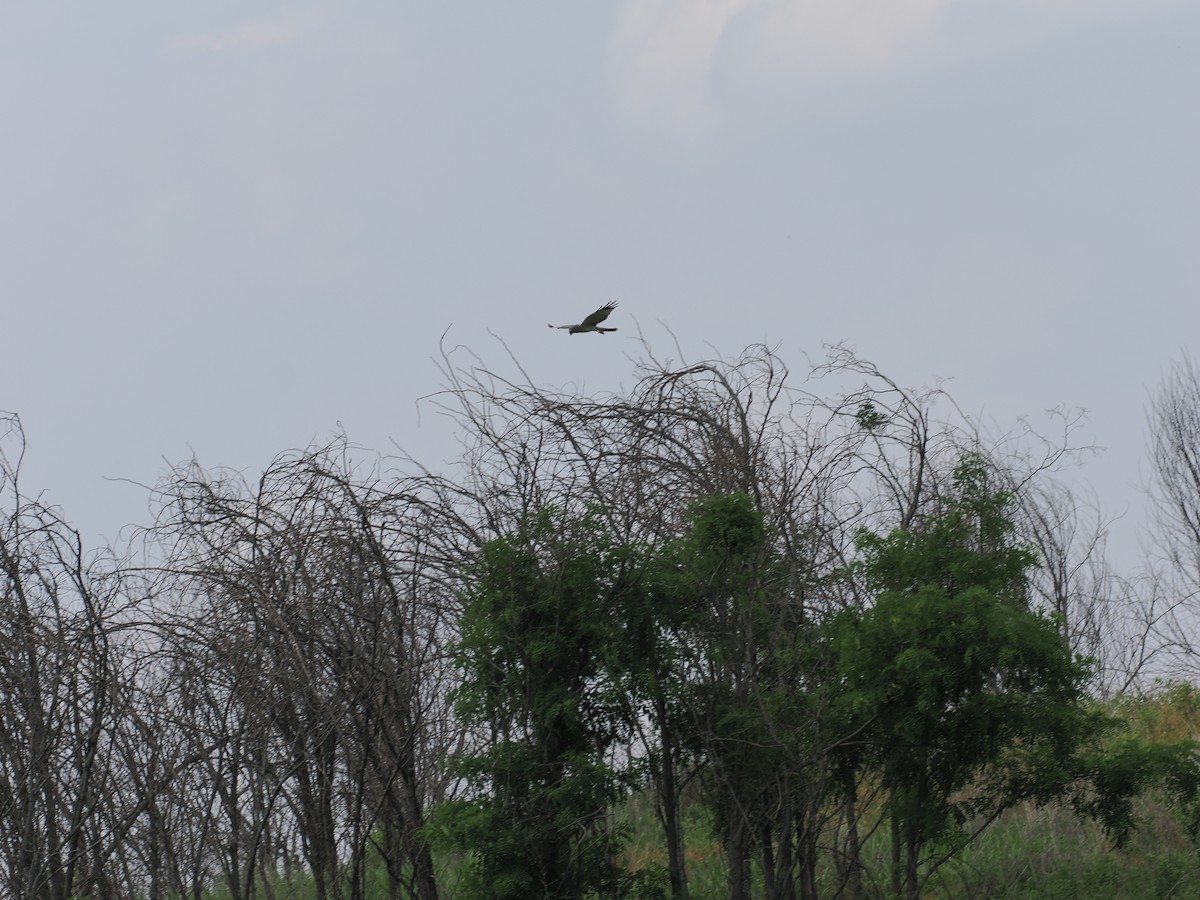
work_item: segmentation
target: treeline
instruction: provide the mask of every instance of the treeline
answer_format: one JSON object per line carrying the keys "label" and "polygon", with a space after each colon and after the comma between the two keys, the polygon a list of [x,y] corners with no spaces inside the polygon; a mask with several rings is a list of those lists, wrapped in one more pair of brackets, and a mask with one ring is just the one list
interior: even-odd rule
{"label": "treeline", "polygon": [[[986,434],[939,389],[908,391],[842,348],[797,380],[771,351],[756,346],[737,359],[678,366],[649,359],[628,391],[599,398],[547,390],[447,356],[435,405],[456,430],[463,452],[446,472],[398,458],[366,466],[348,440],[281,456],[257,477],[184,464],[153,488],[153,516],[131,548],[90,553],[61,513],[27,492],[19,477],[24,437],[10,416],[0,466],[5,501],[0,546],[0,891],[16,898],[278,896],[303,889],[319,897],[687,897],[685,797],[709,806],[728,862],[730,897],[918,896],[934,872],[1014,803],[1057,801],[1101,823],[1117,845],[1134,825],[1132,798],[1157,786],[1193,824],[1200,771],[1190,744],[1147,745],[1122,734],[1091,698],[1136,690],[1149,676],[1190,674],[1192,610],[1200,571],[1200,380],[1186,361],[1173,368],[1149,410],[1158,517],[1145,567],[1122,577],[1104,561],[1105,521],[1071,485],[1089,447],[1076,445],[1077,421],[1060,413],[1057,434]],[[621,860],[624,833],[611,813],[635,789],[654,796],[668,865],[631,873]],[[859,851],[882,833],[892,845],[890,864],[877,872]]]}

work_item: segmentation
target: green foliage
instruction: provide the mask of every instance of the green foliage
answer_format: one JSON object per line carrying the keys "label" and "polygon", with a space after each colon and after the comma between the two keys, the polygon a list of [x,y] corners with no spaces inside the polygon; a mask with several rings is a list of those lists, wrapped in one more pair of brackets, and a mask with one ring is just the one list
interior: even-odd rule
{"label": "green foliage", "polygon": [[[439,808],[428,826],[443,854],[451,846],[467,861],[458,897],[660,897],[665,889],[662,861],[621,865],[631,824],[610,818],[625,792],[651,778],[660,788],[684,761],[703,766],[711,826],[727,850],[728,888],[773,877],[767,853],[753,875],[745,861],[756,847],[786,850],[817,878],[818,833],[796,823],[824,821],[829,805],[854,794],[864,777],[884,789],[878,812],[895,822],[905,892],[911,895],[1004,812],[1023,805],[1064,803],[1124,847],[1136,824],[1139,798],[1158,791],[1192,830],[1200,827],[1200,772],[1190,743],[1157,744],[1120,735],[1120,720],[1086,700],[1087,663],[1069,650],[1053,616],[1028,608],[1026,574],[1035,557],[1013,537],[1010,496],[993,488],[983,459],[968,455],[955,472],[955,494],[915,529],[858,537],[861,558],[850,573],[874,592],[874,605],[820,620],[807,616],[789,577],[796,564],[777,559],[763,515],[746,494],[707,498],[694,506],[688,532],[661,548],[631,547],[611,541],[594,517],[571,520],[545,509],[484,549],[465,601],[456,658],[465,678],[455,698],[460,715],[491,738],[452,765],[470,789],[464,800]],[[623,771],[613,768],[607,751],[628,735],[638,714],[659,730],[647,757]]]}
{"label": "green foliage", "polygon": [[846,616],[832,626],[847,689],[842,704],[864,738],[849,745],[842,754],[843,766],[876,772],[888,792],[887,806],[906,850],[907,892],[917,891],[917,867],[924,845],[936,840],[940,853],[953,855],[965,840],[964,823],[975,814],[990,816],[1027,798],[1045,800],[1068,791],[1078,770],[1077,750],[1102,730],[1108,720],[1089,713],[1082,702],[1088,667],[1065,646],[1053,619],[1027,608],[1025,573],[1035,558],[1012,540],[1011,497],[990,487],[984,460],[968,454],[955,472],[956,495],[920,529],[898,530],[884,537],[860,533],[858,574],[877,595],[873,608]]}
{"label": "green foliage", "polygon": [[492,541],[483,550],[465,605],[456,657],[465,679],[456,695],[457,710],[468,724],[488,726],[494,739],[482,748],[455,761],[454,770],[472,789],[470,798],[439,809],[431,830],[470,854],[469,897],[581,897],[594,890],[612,893],[629,887],[628,877],[614,863],[623,836],[605,825],[604,812],[621,794],[624,779],[606,760],[606,753],[628,717],[628,707],[605,688],[602,670],[615,634],[608,607],[626,588],[619,557],[593,520],[564,521],[546,509],[525,523],[520,533]]}
{"label": "green foliage", "polygon": [[720,571],[733,567],[741,568],[752,562],[764,548],[767,535],[761,513],[755,507],[752,499],[743,493],[702,498],[691,509],[691,528],[683,545],[698,578],[710,578]]}
{"label": "green foliage", "polygon": [[545,510],[526,523],[526,533],[493,540],[484,547],[465,604],[455,658],[467,677],[456,698],[458,712],[469,722],[502,722],[508,727],[546,728],[558,723],[582,725],[611,734],[613,710],[584,688],[600,668],[612,633],[607,603],[620,590],[619,573],[609,570],[611,550],[590,519],[579,523],[557,523],[552,510]]}
{"label": "green foliage", "polygon": [[1085,756],[1083,771],[1088,787],[1073,799],[1077,811],[1101,824],[1108,836],[1119,849],[1126,846],[1136,825],[1135,800],[1153,789],[1166,798],[1193,839],[1200,833],[1200,762],[1197,745],[1189,741],[1166,744],[1151,742],[1139,735],[1122,734],[1108,745],[1094,750]]}
{"label": "green foliage", "polygon": [[687,650],[684,662],[690,675],[683,697],[703,778],[703,797],[730,863],[726,895],[745,896],[753,879],[751,857],[762,865],[764,883],[778,877],[781,889],[795,878],[795,859],[808,868],[815,853],[815,831],[804,824],[818,819],[823,796],[820,762],[831,738],[823,718],[831,685],[819,624],[805,604],[804,560],[782,558],[772,532],[753,498],[742,493],[705,498],[692,506],[690,528],[667,552],[679,575],[673,587],[690,611],[677,630]]}
{"label": "green foliage", "polygon": [[1008,493],[991,489],[985,462],[975,454],[968,454],[956,469],[953,481],[958,491],[937,514],[916,529],[897,529],[884,537],[860,530],[855,541],[862,557],[854,570],[875,593],[914,592],[935,584],[953,596],[970,587],[983,588],[999,598],[1024,605],[1027,595],[1026,573],[1037,561],[1031,549],[1013,542],[1014,526],[1010,517],[1013,498]]}
{"label": "green foliage", "polygon": [[872,400],[868,399],[861,402],[855,413],[855,417],[860,427],[866,432],[876,432],[882,429],[890,420],[888,416],[881,412]]}
{"label": "green foliage", "polygon": [[1194,746],[1188,742],[1156,743],[1120,733],[1120,720],[1088,702],[1083,689],[1090,671],[1086,661],[1070,653],[1054,617],[1028,608],[1025,574],[1036,558],[1016,541],[1010,515],[1012,497],[992,487],[986,462],[977,455],[966,455],[954,474],[955,494],[920,527],[884,535],[859,534],[861,557],[854,572],[876,595],[872,608],[845,614],[829,626],[847,689],[839,705],[862,738],[848,744],[838,756],[846,771],[868,771],[880,779],[887,793],[885,808],[897,826],[894,838],[904,847],[904,891],[915,896],[923,877],[967,846],[969,839],[1004,811],[1026,801],[1042,805],[1064,800],[1079,814],[1098,823],[1119,848],[1126,845],[1136,823],[1135,801],[1153,789],[1167,797],[1193,835],[1200,829],[1200,774]]}

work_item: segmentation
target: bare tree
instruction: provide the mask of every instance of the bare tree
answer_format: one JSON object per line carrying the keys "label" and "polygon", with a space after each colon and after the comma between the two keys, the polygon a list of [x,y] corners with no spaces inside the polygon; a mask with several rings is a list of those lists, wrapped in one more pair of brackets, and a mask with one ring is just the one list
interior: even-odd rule
{"label": "bare tree", "polygon": [[1200,623],[1200,441],[1200,373],[1187,353],[1170,365],[1150,403],[1147,419],[1151,482],[1147,490],[1151,504],[1151,539],[1147,552],[1147,573],[1139,584],[1142,606],[1153,613],[1154,632],[1163,661],[1155,667],[1156,674],[1195,673],[1199,653],[1195,633]]}
{"label": "bare tree", "polygon": [[442,646],[446,625],[444,563],[429,506],[415,494],[386,490],[375,475],[358,480],[343,442],[329,447],[278,458],[252,486],[236,476],[206,472],[195,464],[180,470],[160,488],[161,510],[155,534],[162,540],[177,599],[169,632],[181,661],[174,676],[196,719],[189,724],[195,746],[221,743],[206,763],[215,807],[223,811],[223,821],[213,824],[226,882],[241,896],[252,896],[255,882],[302,861],[320,897],[363,897],[370,853],[383,853],[396,897],[404,890],[424,899],[436,897],[431,852],[421,830],[426,802],[438,781],[441,744],[447,733]]}
{"label": "bare tree", "polygon": [[1192,591],[1200,590],[1200,374],[1189,357],[1184,355],[1181,360],[1174,362],[1153,397],[1149,413],[1150,453],[1153,476],[1152,497],[1155,502],[1158,543],[1157,549]]}
{"label": "bare tree", "polygon": [[6,432],[0,439],[0,486],[6,507],[0,526],[0,759],[0,879],[6,895],[19,898],[65,898],[80,895],[103,897],[119,895],[122,875],[108,835],[130,814],[121,801],[137,803],[122,792],[124,774],[111,760],[130,736],[122,726],[135,672],[116,636],[128,599],[111,559],[87,559],[79,536],[55,510],[21,492],[20,471],[25,445],[19,419],[8,415],[1,420]]}

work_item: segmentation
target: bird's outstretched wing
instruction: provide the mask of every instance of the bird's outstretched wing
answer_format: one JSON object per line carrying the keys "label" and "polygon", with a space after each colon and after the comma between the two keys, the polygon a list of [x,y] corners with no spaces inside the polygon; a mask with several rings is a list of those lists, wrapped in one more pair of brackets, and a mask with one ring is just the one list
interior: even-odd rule
{"label": "bird's outstretched wing", "polygon": [[612,313],[616,306],[616,303],[608,303],[596,310],[580,323],[580,328],[589,329],[594,327],[605,320]]}
{"label": "bird's outstretched wing", "polygon": [[601,328],[598,324],[604,321],[616,307],[616,303],[608,303],[595,311],[580,323],[573,325],[565,325],[559,326],[549,325],[548,327],[565,330],[572,334],[591,332],[598,333],[615,332],[616,328]]}

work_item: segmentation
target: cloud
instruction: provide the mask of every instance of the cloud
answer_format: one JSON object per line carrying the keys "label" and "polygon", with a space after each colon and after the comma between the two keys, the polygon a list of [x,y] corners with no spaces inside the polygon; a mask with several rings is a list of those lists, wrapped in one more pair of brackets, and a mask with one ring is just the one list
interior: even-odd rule
{"label": "cloud", "polygon": [[620,11],[609,54],[609,67],[624,106],[630,111],[690,120],[705,116],[709,81],[718,59],[739,69],[793,77],[828,72],[851,72],[887,66],[929,37],[954,0],[626,0]]}
{"label": "cloud", "polygon": [[245,20],[228,30],[215,34],[192,34],[182,35],[173,40],[170,45],[173,50],[215,53],[233,51],[247,52],[290,44],[316,29],[321,22],[316,6],[309,6],[298,10],[291,10],[272,18]]}
{"label": "cloud", "polygon": [[647,91],[646,100],[651,103],[673,97],[681,100],[702,90],[722,35],[734,20],[759,0],[634,0],[625,4],[620,13],[613,42],[611,64],[631,91]]}
{"label": "cloud", "polygon": [[849,73],[882,69],[901,61],[935,34],[955,0],[781,0],[760,5],[750,25],[747,44],[757,61],[782,74]]}
{"label": "cloud", "polygon": [[623,101],[636,112],[651,113],[662,110],[672,110],[676,118],[691,119],[701,114],[706,84],[720,40],[733,21],[761,0],[626,0],[620,12],[609,55],[609,69],[617,81]]}
{"label": "cloud", "polygon": [[[735,80],[797,84],[890,71],[918,63],[924,66],[952,64],[1019,45],[1031,36],[1090,18],[1136,14],[1167,5],[1176,0],[994,0],[991,5],[964,0],[623,0],[609,47],[608,71],[622,111],[657,121],[694,124],[712,116],[712,82],[716,71]],[[990,16],[1002,20],[1005,33],[992,34],[979,21]]]}

